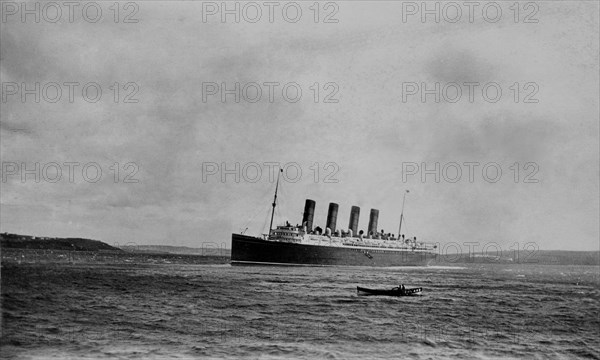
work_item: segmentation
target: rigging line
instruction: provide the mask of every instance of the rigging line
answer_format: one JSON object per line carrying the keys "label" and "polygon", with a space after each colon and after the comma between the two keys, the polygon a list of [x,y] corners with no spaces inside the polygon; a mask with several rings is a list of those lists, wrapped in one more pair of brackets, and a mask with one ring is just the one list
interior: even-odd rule
{"label": "rigging line", "polygon": [[290,218],[290,215],[294,213],[292,208],[289,205],[288,200],[287,193],[284,189],[282,196],[281,197],[281,201],[279,204],[279,215],[281,218],[282,223],[285,223],[285,221],[289,221],[291,225],[295,220],[297,224],[297,219],[294,215],[294,218]]}
{"label": "rigging line", "polygon": [[265,230],[268,228],[269,221],[271,213],[271,207],[269,206],[266,210],[266,214],[264,223],[262,228],[261,231],[262,234],[267,233]]}
{"label": "rigging line", "polygon": [[295,219],[296,223],[297,221],[296,216],[291,215],[295,218],[294,219],[290,219],[290,215],[295,213],[292,205],[288,202],[289,198],[289,193],[287,192],[287,188],[285,185],[287,184],[284,179],[283,183],[285,184],[282,187],[280,183],[280,189],[282,189],[281,194],[281,196],[277,198],[279,199],[280,197],[281,201],[278,205],[280,213],[284,216],[283,221],[287,220],[288,221],[292,221]]}
{"label": "rigging line", "polygon": [[259,214],[263,213],[264,210],[262,209],[258,209],[260,210],[256,210],[254,215],[244,224],[243,229],[244,229],[248,228],[253,221],[257,218]]}
{"label": "rigging line", "polygon": [[[259,214],[260,214],[264,211],[259,207],[258,206],[258,210],[255,210],[253,215],[247,218],[243,228],[247,228],[251,222],[255,220]],[[267,195],[272,192],[272,190],[270,186],[265,186],[265,188],[259,199],[260,199],[261,204],[263,199],[268,199]],[[249,200],[251,204],[255,203],[255,200],[251,199],[247,199]]]}
{"label": "rigging line", "polygon": [[287,205],[285,200],[286,192],[282,189],[285,189],[283,188],[280,182],[279,190],[279,194],[280,194],[277,199],[277,206],[275,211],[277,216],[280,223],[284,220],[283,217],[286,212],[286,208],[285,208]]}
{"label": "rigging line", "polygon": [[[260,200],[265,199],[267,198],[267,194],[269,193],[271,189],[266,189],[260,198]],[[256,210],[254,215],[252,216],[251,220],[254,220],[259,213],[262,213],[262,209],[259,208],[259,210]],[[251,203],[255,203],[255,200],[249,199]],[[259,202],[262,203],[262,201]]]}
{"label": "rigging line", "polygon": [[404,231],[402,231],[406,234],[408,234],[408,224],[406,220],[406,216],[403,216],[403,223],[404,227],[403,225]]}
{"label": "rigging line", "polygon": [[283,218],[283,214],[281,209],[282,207],[281,201],[280,203],[279,199],[279,195],[278,198],[277,206],[275,209],[275,219],[276,217],[275,223],[278,224],[282,224],[284,219]]}

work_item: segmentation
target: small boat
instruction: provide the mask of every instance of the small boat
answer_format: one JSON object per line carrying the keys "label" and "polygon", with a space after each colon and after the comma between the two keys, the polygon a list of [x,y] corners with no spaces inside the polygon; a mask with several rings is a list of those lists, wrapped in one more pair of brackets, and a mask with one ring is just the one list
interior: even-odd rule
{"label": "small boat", "polygon": [[362,296],[414,296],[421,295],[422,288],[414,288],[401,290],[400,288],[396,287],[390,290],[386,289],[372,289],[360,287],[357,286],[357,295]]}

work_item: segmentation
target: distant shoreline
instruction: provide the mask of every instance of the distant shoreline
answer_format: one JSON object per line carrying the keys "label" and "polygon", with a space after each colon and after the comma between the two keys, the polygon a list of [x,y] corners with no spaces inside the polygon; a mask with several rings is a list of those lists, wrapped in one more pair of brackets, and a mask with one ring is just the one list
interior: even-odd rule
{"label": "distant shoreline", "polygon": [[76,251],[45,249],[36,249],[2,248],[2,263],[40,263],[73,264],[134,264],[138,265],[147,264],[230,264],[230,256],[191,255],[181,254],[131,253],[124,251]]}
{"label": "distant shoreline", "polygon": [[[3,233],[0,236],[0,245],[3,261],[66,262],[80,261],[84,262],[151,263],[218,264],[229,263],[232,250],[222,247],[215,243],[202,248],[194,248],[182,246],[154,245],[134,245],[129,244],[119,247],[111,246],[101,241],[81,238],[55,238]],[[552,250],[539,250],[535,253],[520,258],[518,253],[512,257],[505,257],[487,256],[476,253],[458,253],[439,254],[437,259],[431,265],[473,264],[482,263],[550,265],[591,265],[600,266],[600,251],[574,251]]]}
{"label": "distant shoreline", "polygon": [[210,256],[230,256],[231,250],[214,243],[208,243],[202,248],[194,248],[182,246],[154,245],[138,245],[130,242],[120,246],[112,246],[102,241],[82,238],[70,238],[44,237],[6,233],[0,234],[0,247],[3,249],[27,249],[50,250],[83,251],[113,251],[117,252],[124,251],[129,253],[152,254],[174,254],[187,255]]}
{"label": "distant shoreline", "polygon": [[230,260],[230,250],[216,247],[211,248],[197,249],[181,247],[126,246],[120,247],[111,246],[101,241],[81,238],[53,238],[3,233],[0,237],[0,247],[2,251],[2,261],[13,263],[90,263],[157,264],[228,264]]}

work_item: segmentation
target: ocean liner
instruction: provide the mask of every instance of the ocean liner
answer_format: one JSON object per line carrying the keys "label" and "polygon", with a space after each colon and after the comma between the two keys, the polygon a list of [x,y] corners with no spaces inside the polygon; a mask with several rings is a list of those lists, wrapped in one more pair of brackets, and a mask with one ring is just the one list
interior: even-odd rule
{"label": "ocean liner", "polygon": [[[288,222],[273,229],[273,219],[277,198],[278,179],[273,202],[269,232],[261,237],[232,233],[231,265],[286,265],[331,266],[341,265],[348,266],[369,266],[380,267],[403,266],[424,266],[436,258],[436,245],[417,241],[416,237],[408,238],[401,234],[403,209],[401,213],[398,235],[377,231],[379,211],[371,208],[367,234],[362,230],[358,231],[360,208],[352,205],[348,230],[337,229],[338,204],[330,202],[325,229],[313,226],[314,214],[316,202],[310,199],[306,200],[301,225],[292,225]],[[402,208],[404,208],[405,192]]]}

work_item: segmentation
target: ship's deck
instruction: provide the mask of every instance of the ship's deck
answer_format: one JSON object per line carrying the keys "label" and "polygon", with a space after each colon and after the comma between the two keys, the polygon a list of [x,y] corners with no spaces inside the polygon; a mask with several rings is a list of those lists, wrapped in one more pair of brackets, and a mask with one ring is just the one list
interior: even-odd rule
{"label": "ship's deck", "polygon": [[[391,250],[403,252],[430,252],[436,249],[437,245],[421,242],[416,242],[416,238],[404,240],[395,238],[384,234],[376,234],[374,238],[369,238],[349,236],[338,236],[329,234],[321,234],[307,233],[305,230],[295,226],[277,226],[277,228],[271,231],[270,236],[266,234],[263,235],[264,240],[268,241],[306,245],[332,247],[337,247],[370,250]],[[346,232],[341,235],[347,235]]]}

